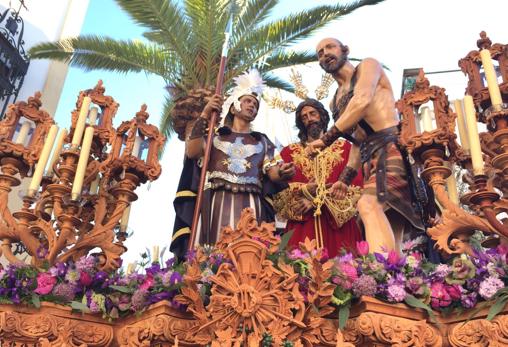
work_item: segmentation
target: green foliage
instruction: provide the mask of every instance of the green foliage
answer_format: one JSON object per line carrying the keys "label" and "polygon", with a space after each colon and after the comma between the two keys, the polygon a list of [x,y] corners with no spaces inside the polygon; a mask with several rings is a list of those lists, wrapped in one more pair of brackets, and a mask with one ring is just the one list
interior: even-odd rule
{"label": "green foliage", "polygon": [[437,322],[436,317],[434,313],[430,307],[422,301],[418,299],[412,295],[408,294],[405,299],[404,302],[409,306],[416,308],[420,308],[425,310],[431,319],[432,321]]}
{"label": "green foliage", "polygon": [[493,303],[489,310],[488,315],[486,319],[490,321],[491,320],[499,313],[503,310],[506,305],[508,301],[508,287],[506,287],[501,289],[494,295],[493,299]]}
{"label": "green foliage", "polygon": [[[309,36],[327,24],[363,6],[376,4],[384,0],[357,0],[342,4],[319,6],[272,21],[267,20],[279,0],[253,0],[249,1],[229,0],[116,0],[120,7],[138,24],[147,29],[143,35],[147,42],[136,40],[123,41],[101,36],[89,35],[38,44],[29,50],[31,59],[49,59],[66,62],[73,66],[88,70],[100,69],[124,73],[144,71],[161,77],[174,87],[175,93],[165,101],[163,113],[160,124],[161,131],[167,136],[172,132],[170,118],[174,99],[185,95],[190,89],[212,86],[216,83],[226,24],[230,16],[229,7],[233,8],[234,21],[226,75],[224,81],[226,89],[230,84],[233,78],[251,67],[256,67],[263,73],[268,86],[293,91],[288,83],[268,73],[278,68],[307,63],[316,60],[313,51],[295,52],[286,48]],[[233,1],[236,6],[231,7]]]}
{"label": "green foliage", "polygon": [[338,314],[339,325],[339,329],[344,329],[349,318],[350,312],[350,304],[345,304],[347,305],[340,306]]}

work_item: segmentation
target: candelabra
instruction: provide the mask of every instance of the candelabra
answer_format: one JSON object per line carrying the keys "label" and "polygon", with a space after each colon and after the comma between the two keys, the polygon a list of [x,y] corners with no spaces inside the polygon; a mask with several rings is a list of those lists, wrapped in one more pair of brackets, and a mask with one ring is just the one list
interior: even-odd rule
{"label": "candelabra", "polygon": [[[421,176],[430,186],[441,209],[440,218],[431,221],[432,226],[427,229],[427,233],[436,243],[436,247],[448,254],[472,253],[469,241],[471,234],[478,230],[486,234],[489,246],[504,241],[508,236],[508,226],[501,221],[502,213],[508,212],[508,201],[505,196],[508,191],[508,106],[502,102],[508,99],[508,45],[492,44],[483,31],[477,43],[479,50],[472,51],[464,58],[459,61],[459,65],[468,78],[468,82],[463,109],[460,101],[455,101],[455,111],[452,111],[444,89],[435,86],[431,86],[421,70],[414,90],[407,93],[397,103],[397,107],[402,117],[401,126],[400,145],[405,148],[410,158],[422,168]],[[466,173],[464,177],[469,186],[469,191],[460,198],[460,203],[451,199],[452,193],[446,183],[454,165],[460,166]],[[417,120],[415,109],[429,102],[433,103],[434,108],[436,127],[419,132],[416,126]],[[499,86],[492,59],[497,61],[502,78],[502,82]],[[484,122],[488,131],[478,135],[477,122]],[[458,124],[461,145],[457,144],[455,130],[456,119]],[[482,81],[482,69],[488,83]]]}
{"label": "candelabra", "polygon": [[[40,92],[23,102],[10,105],[5,118],[0,124],[0,235],[2,241],[1,252],[11,263],[20,262],[11,249],[13,243],[22,244],[35,266],[51,265],[71,259],[76,260],[94,250],[99,249],[100,268],[107,271],[120,267],[120,256],[127,250],[123,244],[126,238],[126,212],[137,196],[134,191],[140,184],[157,179],[162,171],[157,156],[165,140],[155,126],[146,123],[148,116],[145,104],[132,120],[123,122],[117,129],[113,128],[112,122],[119,106],[111,96],[104,95],[105,89],[100,81],[93,89],[81,91],[74,110],[69,135],[65,129],[60,132],[49,167],[45,170],[58,130],[52,118],[41,109]],[[23,205],[20,211],[11,213],[8,204],[11,188],[20,184],[22,178],[31,176],[32,180],[28,189],[21,192]]]}

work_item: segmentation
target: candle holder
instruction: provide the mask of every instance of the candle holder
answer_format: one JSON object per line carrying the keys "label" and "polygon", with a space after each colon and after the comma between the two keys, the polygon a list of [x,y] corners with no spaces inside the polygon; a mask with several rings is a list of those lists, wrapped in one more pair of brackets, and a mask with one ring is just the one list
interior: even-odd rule
{"label": "candle holder", "polygon": [[[473,174],[472,156],[455,142],[455,115],[450,110],[448,101],[443,89],[429,85],[421,71],[418,78],[415,90],[407,93],[397,102],[397,106],[402,115],[400,143],[423,170],[420,175],[432,188],[436,199],[443,208],[441,219],[426,231],[436,243],[436,247],[448,254],[470,253],[472,249],[468,242],[471,234],[477,230],[482,231],[487,237],[484,247],[493,247],[508,236],[508,227],[497,217],[508,212],[508,201],[505,197],[508,192],[508,104],[508,57],[505,53],[508,49],[507,45],[493,44],[483,31],[477,43],[479,50],[472,51],[464,58],[459,61],[459,65],[468,78],[466,93],[472,96],[478,121],[487,124],[487,132],[479,134],[484,165],[483,174]],[[488,88],[481,76],[482,61],[480,55],[480,50],[489,50],[491,58],[498,61],[503,82],[499,86],[503,103],[493,105]],[[445,188],[445,180],[450,174],[450,170],[442,165],[446,161],[457,165],[467,172],[462,178],[469,186],[469,191],[460,197],[461,206],[451,202]],[[429,100],[433,101],[438,129],[421,133],[416,132],[416,117],[413,110]],[[499,99],[497,92],[493,96]],[[493,90],[497,90],[495,84]]]}
{"label": "candle holder", "polygon": [[[46,133],[52,123],[51,117],[40,109],[40,93],[27,103],[21,102],[9,107],[10,117],[0,123],[0,134],[11,134],[18,121],[13,117],[23,111],[42,129],[33,136],[27,147],[14,143],[8,136],[0,137],[0,214],[0,235],[3,253],[10,263],[21,262],[12,251],[12,244],[20,244],[31,257],[31,262],[36,266],[41,267],[72,259],[75,261],[86,255],[93,249],[99,248],[99,269],[107,271],[114,270],[121,264],[120,257],[126,250],[123,243],[128,235],[116,232],[125,209],[138,198],[134,191],[141,183],[158,178],[161,170],[157,155],[164,141],[157,128],[145,123],[148,116],[145,105],[132,121],[124,122],[116,131],[112,126],[112,119],[119,106],[112,97],[104,95],[105,88],[100,81],[94,88],[79,92],[76,110],[72,111],[73,123],[65,144],[51,170],[55,174],[43,178],[40,187],[29,194],[26,190],[22,192],[22,208],[12,214],[7,206],[11,188],[22,183],[15,175],[27,176],[38,157]],[[86,95],[102,109],[99,122],[94,127],[91,150],[87,160],[82,189],[77,198],[72,193],[81,151],[80,146],[72,146],[71,141],[83,99]],[[118,142],[120,138],[127,137],[127,146],[132,151],[134,133],[140,133],[147,142],[148,153],[147,161],[116,150],[115,144],[121,147],[126,145]],[[91,193],[89,189],[100,173],[101,179],[95,186],[96,191]]]}
{"label": "candle holder", "polygon": [[[427,229],[427,233],[436,243],[436,247],[446,254],[472,253],[473,251],[469,243],[470,237],[476,230],[480,230],[488,235],[495,233],[495,229],[485,218],[469,213],[450,200],[449,195],[446,190],[446,180],[453,171],[444,162],[456,163],[471,170],[471,158],[456,141],[455,126],[456,115],[449,106],[448,99],[443,89],[430,84],[421,69],[414,90],[407,93],[396,104],[398,109],[402,116],[399,142],[421,169],[421,176],[433,190],[435,198],[442,208],[440,219],[427,221],[432,226]],[[416,118],[415,109],[430,101],[433,103],[437,126],[437,129],[420,133],[416,132]],[[479,191],[484,191],[487,184],[486,177],[474,177],[475,181],[471,183],[471,188],[474,192]],[[476,202],[477,196],[469,195],[460,199],[462,203]]]}

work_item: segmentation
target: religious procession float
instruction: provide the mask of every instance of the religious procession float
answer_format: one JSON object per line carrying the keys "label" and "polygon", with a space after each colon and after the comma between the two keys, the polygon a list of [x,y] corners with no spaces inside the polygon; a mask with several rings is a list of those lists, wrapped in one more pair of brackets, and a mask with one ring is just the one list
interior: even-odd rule
{"label": "religious procession float", "polygon": [[[508,227],[503,218],[508,209],[504,196],[508,188],[508,44],[493,44],[483,32],[474,49],[458,62],[468,81],[464,100],[450,103],[444,89],[430,84],[421,70],[413,87],[396,104],[401,120],[398,143],[406,152],[422,178],[431,189],[439,211],[424,235],[405,241],[400,252],[373,253],[366,241],[356,242],[356,250],[330,258],[319,239],[302,241],[297,247],[288,247],[290,233],[278,234],[273,223],[257,222],[253,209],[244,209],[236,226],[223,228],[215,244],[190,248],[185,259],[161,259],[157,247],[141,266],[122,268],[129,207],[138,199],[134,189],[161,176],[159,154],[165,140],[156,127],[147,123],[149,115],[144,104],[132,119],[114,127],[113,122],[119,106],[100,80],[95,87],[79,92],[69,129],[60,129],[42,106],[40,93],[9,106],[0,126],[0,232],[2,257],[8,262],[0,272],[0,345],[10,346],[345,346],[508,346],[508,289]],[[183,139],[202,110],[197,110],[174,120]],[[31,184],[21,192],[22,206],[17,212],[9,210],[9,200],[18,198],[10,191],[28,177]],[[425,257],[429,238],[440,255],[440,264]],[[436,119],[424,114],[423,127],[416,109],[430,102]],[[453,179],[458,169],[468,190],[459,197]],[[493,61],[499,70],[502,81],[498,83]],[[462,141],[457,142],[456,124]],[[478,135],[478,124],[486,129]]]}

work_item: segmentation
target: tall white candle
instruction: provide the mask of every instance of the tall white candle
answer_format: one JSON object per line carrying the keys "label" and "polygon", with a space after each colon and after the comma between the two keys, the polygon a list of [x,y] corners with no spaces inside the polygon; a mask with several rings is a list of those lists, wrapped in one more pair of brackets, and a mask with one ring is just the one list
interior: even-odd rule
{"label": "tall white candle", "polygon": [[97,118],[98,112],[98,108],[96,107],[92,107],[90,110],[89,117],[89,125],[96,125]]}
{"label": "tall white candle", "polygon": [[24,121],[21,126],[17,137],[15,141],[16,144],[24,144],[31,128],[31,123],[28,121]]}
{"label": "tall white candle", "polygon": [[156,245],[154,247],[153,245],[152,256],[152,262],[159,262],[159,247],[160,246]]}
{"label": "tall white candle", "polygon": [[467,132],[466,122],[465,119],[463,109],[463,105],[461,100],[455,100],[454,103],[455,111],[457,115],[457,124],[459,135],[460,140],[462,148],[469,153],[470,147]]}
{"label": "tall white candle", "polygon": [[480,52],[480,56],[484,70],[485,75],[487,82],[488,89],[491,100],[492,105],[502,105],[502,99],[499,87],[495,70],[491,57],[490,51],[487,49],[482,49]]}
{"label": "tall white candle", "polygon": [[93,138],[94,131],[94,127],[86,127],[85,133],[76,171],[76,174],[73,183],[71,195],[72,200],[77,200],[81,194],[82,189],[87,166]]}
{"label": "tall white candle", "polygon": [[451,201],[457,205],[459,205],[459,199],[456,180],[455,177],[455,173],[454,166],[452,165],[448,165],[448,166],[451,170],[451,175],[447,178],[446,183],[446,185],[449,197]]}
{"label": "tall white candle", "polygon": [[91,98],[87,96],[86,95],[83,99],[78,118],[71,143],[73,147],[78,147],[81,143],[81,141],[85,127],[88,113],[91,101]]}
{"label": "tall white candle", "polygon": [[421,117],[423,125],[423,130],[426,131],[430,132],[433,130],[432,119],[431,110],[429,109],[430,108],[425,106],[421,108]]}
{"label": "tall white candle", "polygon": [[464,97],[464,106],[466,118],[466,122],[468,133],[468,137],[470,146],[470,150],[474,175],[480,175],[484,174],[484,167],[482,154],[479,136],[477,126],[476,111],[474,106],[473,99],[469,94]]}
{"label": "tall white candle", "polygon": [[55,164],[59,159],[61,151],[62,151],[65,140],[66,137],[68,133],[67,129],[62,129],[59,133],[57,139],[52,155],[47,171],[48,176],[52,175],[53,171],[53,168]]}
{"label": "tall white candle", "polygon": [[45,167],[48,161],[58,130],[58,125],[53,124],[50,129],[47,136],[45,141],[41,152],[30,184],[28,190],[28,195],[33,196],[38,190],[44,173]]}
{"label": "tall white candle", "polygon": [[133,147],[132,152],[132,156],[139,157],[140,148],[142,143],[142,139],[140,136],[136,136]]}
{"label": "tall white candle", "polygon": [[120,230],[121,232],[125,232],[127,229],[128,224],[130,215],[131,205],[130,205],[128,206],[127,206],[122,215],[120,222]]}

